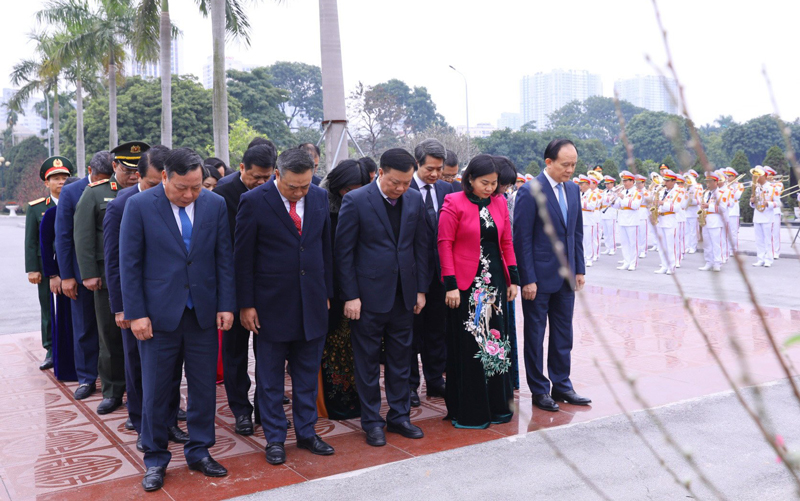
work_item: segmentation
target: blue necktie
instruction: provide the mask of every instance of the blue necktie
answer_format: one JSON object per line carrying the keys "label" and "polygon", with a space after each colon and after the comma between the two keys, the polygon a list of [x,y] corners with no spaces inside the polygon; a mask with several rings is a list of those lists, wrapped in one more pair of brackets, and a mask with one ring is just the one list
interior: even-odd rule
{"label": "blue necktie", "polygon": [[558,200],[561,210],[561,211],[565,224],[567,223],[567,205],[564,194],[562,183],[557,183],[558,196]]}
{"label": "blue necktie", "polygon": [[[184,207],[179,207],[179,216],[181,224],[182,237],[186,247],[187,252],[189,251],[192,234],[192,224],[190,219]],[[191,309],[193,308],[193,302],[191,296],[191,292],[190,290],[186,305],[186,306]]]}

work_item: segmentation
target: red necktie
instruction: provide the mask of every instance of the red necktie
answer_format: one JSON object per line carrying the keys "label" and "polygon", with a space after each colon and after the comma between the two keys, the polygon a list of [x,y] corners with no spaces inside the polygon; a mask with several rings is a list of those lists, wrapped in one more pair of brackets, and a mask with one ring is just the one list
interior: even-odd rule
{"label": "red necktie", "polygon": [[300,235],[302,234],[302,222],[299,216],[296,211],[296,206],[297,202],[290,201],[290,207],[289,214],[295,225]]}

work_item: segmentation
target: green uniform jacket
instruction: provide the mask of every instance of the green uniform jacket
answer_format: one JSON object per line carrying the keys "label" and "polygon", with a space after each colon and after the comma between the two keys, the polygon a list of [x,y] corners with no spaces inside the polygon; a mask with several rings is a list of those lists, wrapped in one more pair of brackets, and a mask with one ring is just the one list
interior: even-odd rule
{"label": "green uniform jacket", "polygon": [[117,196],[118,188],[115,177],[112,175],[110,179],[89,184],[83,193],[76,207],[74,218],[74,235],[75,247],[80,273],[83,280],[100,277],[102,281],[102,288],[106,288],[103,239],[103,222],[107,204]]}
{"label": "green uniform jacket", "polygon": [[26,273],[37,272],[43,272],[41,265],[40,226],[43,215],[47,210],[56,204],[49,196],[47,198],[43,198],[29,202],[29,206],[26,212],[25,241],[25,263]]}

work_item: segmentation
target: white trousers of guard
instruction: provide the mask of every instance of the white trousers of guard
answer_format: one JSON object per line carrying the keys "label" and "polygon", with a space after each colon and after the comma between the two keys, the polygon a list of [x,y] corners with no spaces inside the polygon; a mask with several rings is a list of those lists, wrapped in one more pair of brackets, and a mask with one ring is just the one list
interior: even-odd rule
{"label": "white trousers of guard", "polygon": [[781,251],[780,233],[781,227],[781,215],[778,208],[774,210],[778,213],[774,215],[775,221],[773,225],[772,236],[772,244],[773,248],[774,258],[779,258]]}
{"label": "white trousers of guard", "polygon": [[774,223],[754,223],[756,250],[758,260],[766,264],[772,264],[774,258],[773,241],[772,235]]}
{"label": "white trousers of guard", "polygon": [[638,245],[639,253],[647,253],[647,249],[649,244],[648,233],[648,228],[649,224],[646,219],[640,219],[638,227]]}
{"label": "white trousers of guard", "polygon": [[698,217],[687,217],[686,226],[686,250],[696,251],[698,246]]}
{"label": "white trousers of guard", "polygon": [[728,216],[729,232],[729,256],[735,255],[738,250],[739,243],[738,243],[740,223],[740,219],[739,216]]}
{"label": "white trousers of guard", "polygon": [[639,253],[638,240],[639,226],[619,226],[621,237],[623,260],[623,264],[638,266],[638,257]]}
{"label": "white trousers of guard", "polygon": [[722,251],[722,246],[724,238],[723,232],[725,231],[724,228],[717,227],[715,228],[710,228],[706,225],[702,230],[704,245],[703,252],[706,263],[715,266],[720,266],[723,260]]}
{"label": "white trousers of guard", "polygon": [[678,228],[667,228],[657,227],[658,237],[658,251],[662,267],[674,272],[677,259],[677,244],[676,239]]}
{"label": "white trousers of guard", "polygon": [[594,239],[595,237],[594,224],[590,224],[586,225],[583,225],[583,235],[584,257],[585,261],[593,261],[596,257],[594,253]]}
{"label": "white trousers of guard", "polygon": [[606,249],[614,253],[616,249],[617,239],[617,221],[614,219],[602,219],[603,233],[603,242]]}

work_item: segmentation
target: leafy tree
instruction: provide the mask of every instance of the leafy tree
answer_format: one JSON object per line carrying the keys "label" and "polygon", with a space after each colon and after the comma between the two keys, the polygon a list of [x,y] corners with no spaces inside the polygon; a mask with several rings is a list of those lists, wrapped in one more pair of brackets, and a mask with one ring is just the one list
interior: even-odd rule
{"label": "leafy tree", "polygon": [[737,171],[738,174],[748,173],[751,168],[751,165],[748,160],[747,156],[743,150],[738,150],[733,157],[730,166]]}
{"label": "leafy tree", "polygon": [[[722,134],[722,146],[725,152],[732,156],[738,150],[742,150],[746,154],[751,165],[759,164],[766,155],[769,148],[775,145],[785,145],[785,141],[775,117],[768,115],[763,116],[752,119],[743,124],[733,124],[725,129]],[[797,122],[785,124],[790,128],[795,152],[800,144],[797,138],[800,134],[800,126]]]}
{"label": "leafy tree", "polygon": [[390,93],[385,86],[374,88],[359,82],[356,87],[351,93],[348,104],[348,113],[353,121],[356,139],[367,154],[375,158],[383,151],[399,144],[406,131],[403,126],[404,110],[397,98]]}
{"label": "leafy tree", "polygon": [[612,176],[618,179],[619,175],[619,170],[618,165],[612,158],[607,158],[602,165],[603,169],[603,174]]}
{"label": "leafy tree", "polygon": [[289,96],[289,91],[275,87],[272,83],[272,77],[268,68],[260,67],[248,72],[233,70],[228,70],[228,95],[239,101],[242,107],[242,114],[247,120],[251,127],[270,138],[279,147],[290,147],[291,138],[286,116],[280,107],[286,103]]}
{"label": "leafy tree", "polygon": [[[230,167],[233,169],[239,169],[244,154],[247,149],[247,147],[254,137],[259,136],[263,137],[263,133],[261,133],[250,126],[246,118],[240,118],[232,123],[229,134]],[[206,156],[213,156],[214,150],[213,144],[208,144],[205,149]]]}
{"label": "leafy tree", "polygon": [[662,160],[660,164],[659,165],[659,169],[661,164],[665,164],[671,168],[669,169],[675,169],[677,165],[675,161],[672,156],[673,155],[667,154]]}
{"label": "leafy tree", "polygon": [[740,217],[742,222],[748,223],[752,223],[754,210],[749,204],[752,193],[752,187],[747,187],[743,192],[739,202],[740,208]]}
{"label": "leafy tree", "polygon": [[544,166],[542,155],[549,141],[541,133],[534,131],[513,131],[506,129],[494,131],[490,136],[483,138],[477,138],[472,141],[482,153],[505,156],[512,160],[519,170],[523,165],[527,173],[539,172]]}
{"label": "leafy tree", "polygon": [[[204,89],[194,76],[180,76],[172,79],[172,91],[174,134],[174,142],[176,146],[187,146],[201,153],[208,144],[213,144],[212,113],[212,91]],[[119,134],[122,141],[142,140],[152,145],[159,144],[160,140],[161,94],[160,82],[133,77],[128,79],[119,89],[118,98],[118,108],[121,116],[125,118],[121,123]],[[101,95],[86,101],[86,145],[89,153],[107,149],[108,127],[109,129],[107,96]],[[61,131],[67,139],[74,140],[76,113],[72,111],[67,115]],[[241,108],[236,98],[229,100],[229,114],[236,121],[241,115]],[[73,159],[74,149],[65,146],[64,155]]]}
{"label": "leafy tree", "polygon": [[651,159],[647,159],[642,162],[642,166],[639,174],[647,176],[652,172],[658,172],[660,164],[655,161]]}
{"label": "leafy tree", "polygon": [[290,127],[293,120],[300,115],[317,124],[321,123],[323,118],[322,87],[322,77],[320,67],[298,62],[275,62],[267,68],[275,87],[286,90],[289,98],[277,104],[285,117],[286,126]]}
{"label": "leafy tree", "polygon": [[[480,151],[474,141],[468,141],[466,134],[457,134],[454,129],[448,126],[434,126],[406,139],[402,145],[408,151],[413,152],[416,145],[425,139],[430,138],[434,138],[440,141],[444,145],[446,149],[453,151],[456,155],[459,161],[460,167],[465,167],[470,159],[480,153]],[[525,166],[515,163],[516,168],[518,172],[523,172]]]}
{"label": "leafy tree", "polygon": [[[674,153],[678,154],[686,151],[685,145],[688,139],[688,134],[684,120],[680,117],[662,112],[645,111],[631,118],[626,127],[626,132],[629,140],[633,146],[633,152],[636,158],[658,160]],[[614,159],[624,161],[624,149],[618,145],[615,149]],[[678,168],[677,163],[673,161],[668,164],[674,169]]]}
{"label": "leafy tree", "polygon": [[[48,151],[41,139],[34,135],[7,149],[6,160],[10,162],[10,166],[4,169],[5,178],[3,181],[4,190],[3,198],[13,195],[19,195],[17,189],[19,185],[28,172],[34,172],[38,180],[40,165],[48,156]],[[17,199],[21,204],[30,200],[25,199]]]}
{"label": "leafy tree", "polygon": [[[620,140],[621,129],[613,97],[592,96],[582,102],[576,100],[569,103],[547,116],[550,120],[548,128],[557,131],[571,135],[580,139],[598,139],[603,143],[609,152]],[[621,112],[627,123],[636,115],[647,110],[636,106],[626,101],[619,102]]]}
{"label": "leafy tree", "polygon": [[761,165],[769,166],[776,170],[778,176],[789,174],[789,165],[783,151],[779,146],[776,145],[769,148]]}

